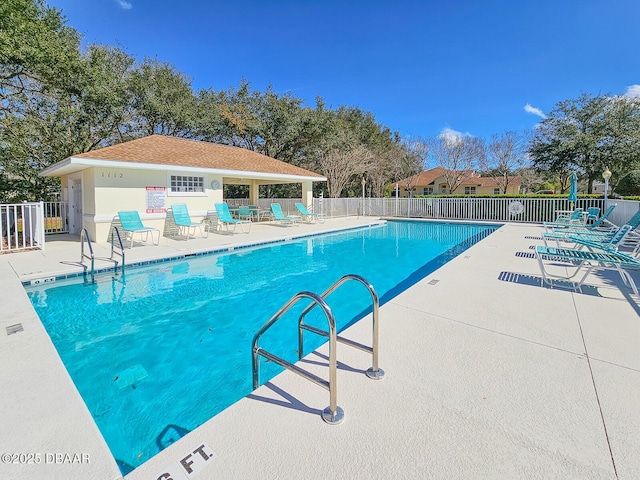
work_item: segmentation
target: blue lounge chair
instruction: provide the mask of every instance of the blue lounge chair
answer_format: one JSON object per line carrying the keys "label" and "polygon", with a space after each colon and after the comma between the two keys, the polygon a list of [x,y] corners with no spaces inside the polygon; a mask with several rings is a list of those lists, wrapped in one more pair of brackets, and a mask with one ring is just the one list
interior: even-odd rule
{"label": "blue lounge chair", "polygon": [[559,215],[554,222],[544,222],[545,228],[549,228],[553,227],[562,226],[566,227],[570,226],[579,225],[584,225],[584,221],[583,216],[584,212],[582,208],[577,208],[569,215]]}
{"label": "blue lounge chair", "polygon": [[[160,232],[159,229],[144,226],[137,211],[119,211],[118,215],[122,228],[126,234],[130,236],[130,248],[133,247],[135,233],[144,234],[144,242],[147,242],[149,234],[151,234],[151,240],[154,245],[159,245]],[[157,232],[157,241],[154,241],[154,232]]]}
{"label": "blue lounge chair", "polygon": [[251,220],[241,220],[233,218],[226,203],[218,203],[214,205],[218,216],[218,220],[223,224],[229,233],[229,226],[233,225],[234,228],[233,233],[239,224],[244,233],[244,224],[249,226],[245,233],[249,233],[251,226]]}
{"label": "blue lounge chair", "polygon": [[304,221],[309,223],[316,222],[324,223],[325,219],[324,215],[309,212],[303,204],[299,203],[295,203],[296,208],[301,214]]}
{"label": "blue lounge chair", "polygon": [[[622,244],[628,237],[635,227],[626,224],[613,233],[609,234],[605,233],[601,237],[594,235],[578,235],[570,236],[570,240],[576,243],[576,249],[581,250],[584,246],[590,250],[597,249],[612,252],[616,252]],[[637,247],[637,245],[633,253],[635,254]]]}
{"label": "blue lounge chair", "polygon": [[589,225],[573,224],[569,224],[562,222],[558,223],[554,222],[544,222],[544,227],[552,231],[560,230],[565,233],[568,229],[584,231],[593,230],[613,230],[619,228],[607,219],[618,204],[612,204],[607,209],[602,216],[597,219],[593,224]]}
{"label": "blue lounge chair", "polygon": [[[631,287],[634,293],[638,296],[638,290],[633,279],[627,269],[640,269],[640,261],[631,256],[606,246],[598,247],[598,251],[592,250],[583,250],[538,246],[536,250],[536,255],[542,275],[541,285],[547,284],[553,288],[553,277],[565,280],[571,280],[585,268],[585,273],[576,284],[575,289],[580,291],[583,284],[588,275],[594,270],[616,270],[620,275],[625,285]],[[544,264],[544,260],[558,261],[563,262],[563,267],[577,269],[571,276],[554,275],[547,272]],[[630,230],[631,226],[625,225],[617,232],[612,241],[618,244],[622,242]]]}
{"label": "blue lounge chair", "polygon": [[271,209],[273,220],[282,224],[288,225],[292,225],[296,224],[300,222],[300,217],[294,216],[296,217],[288,217],[283,214],[281,206],[277,203],[271,204]]}
{"label": "blue lounge chair", "polygon": [[[573,239],[573,237],[582,237],[586,240],[590,239],[597,241],[608,240],[620,229],[606,219],[606,218],[616,206],[615,204],[608,208],[606,212],[594,224],[580,228],[566,228],[558,229],[553,232],[544,232],[542,236],[546,246],[548,240],[555,240],[558,247],[560,247],[560,241],[577,243]],[[629,225],[632,227],[627,239],[633,239],[632,242],[637,244],[640,239],[640,235],[634,231],[640,224],[640,210],[624,225]],[[607,226],[602,228],[606,221]]]}
{"label": "blue lounge chair", "polygon": [[[171,211],[175,223],[178,228],[178,234],[185,231],[185,239],[188,239],[191,234],[192,228],[195,236],[195,229],[199,228],[201,236],[204,237],[208,236],[208,231],[205,224],[202,222],[193,222],[190,217],[186,204],[171,204]],[[205,231],[207,231],[207,235],[205,235]]]}

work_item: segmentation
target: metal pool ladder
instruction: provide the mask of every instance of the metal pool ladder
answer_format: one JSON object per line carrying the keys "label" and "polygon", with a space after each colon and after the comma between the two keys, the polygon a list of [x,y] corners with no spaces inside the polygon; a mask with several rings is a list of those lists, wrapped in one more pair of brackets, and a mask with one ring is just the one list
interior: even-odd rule
{"label": "metal pool ladder", "polygon": [[[379,301],[374,288],[369,282],[359,275],[351,274],[344,276],[337,281],[321,295],[306,291],[302,291],[295,295],[278,310],[258,331],[253,338],[252,347],[253,384],[254,391],[259,387],[259,355],[299,375],[328,390],[330,395],[330,405],[323,410],[322,415],[323,420],[330,424],[340,424],[344,419],[344,410],[337,405],[337,356],[336,347],[337,341],[372,354],[373,366],[365,372],[369,378],[378,380],[384,378],[384,371],[378,367],[378,355]],[[299,359],[303,358],[303,329],[327,337],[329,341],[329,381],[325,380],[259,347],[258,343],[261,336],[291,308],[304,298],[312,300],[311,304],[301,314],[298,321],[299,351]],[[349,280],[354,280],[364,284],[371,294],[373,306],[373,342],[371,348],[337,335],[335,317],[324,299]],[[328,332],[304,323],[304,316],[316,306],[320,307],[325,315],[328,325]]]}
{"label": "metal pool ladder", "polygon": [[[84,258],[88,259],[90,262],[90,273],[91,283],[94,283],[95,279],[95,261],[96,259],[114,262],[114,273],[117,273],[118,266],[119,262],[114,259],[114,255],[120,255],[122,264],[120,269],[124,270],[125,260],[124,248],[118,228],[114,227],[110,236],[111,250],[111,254],[109,258],[101,257],[96,257],[94,253],[92,244],[87,229],[83,228],[81,232],[81,255],[80,264],[84,266]],[[85,243],[86,243],[89,253],[85,253]],[[118,245],[113,241],[117,239]],[[117,251],[118,247],[120,251]]]}

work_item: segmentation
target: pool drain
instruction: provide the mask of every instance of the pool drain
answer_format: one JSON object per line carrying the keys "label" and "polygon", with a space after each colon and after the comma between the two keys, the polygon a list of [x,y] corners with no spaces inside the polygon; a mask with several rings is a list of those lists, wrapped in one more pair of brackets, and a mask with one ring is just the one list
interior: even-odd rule
{"label": "pool drain", "polygon": [[24,329],[21,323],[12,325],[6,327],[7,335],[10,335],[24,331]]}

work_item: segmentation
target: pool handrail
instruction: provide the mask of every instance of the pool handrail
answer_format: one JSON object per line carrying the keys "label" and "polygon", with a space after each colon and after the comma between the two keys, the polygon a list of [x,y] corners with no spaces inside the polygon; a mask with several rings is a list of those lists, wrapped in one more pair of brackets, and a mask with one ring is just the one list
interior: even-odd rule
{"label": "pool handrail", "polygon": [[[372,367],[366,371],[366,375],[372,379],[379,380],[384,378],[385,372],[379,368],[378,359],[379,350],[378,348],[379,326],[379,298],[372,284],[362,276],[355,274],[347,274],[339,279],[320,295],[321,299],[325,299],[336,290],[345,283],[352,280],[360,283],[364,285],[370,293],[372,300],[372,319],[373,325],[372,346],[370,347],[340,336],[336,336],[336,341],[352,347],[372,354]],[[299,359],[302,359],[304,355],[303,331],[306,330],[327,337],[328,332],[312,326],[304,324],[304,318],[317,304],[312,302],[301,314],[298,321],[299,349]]]}
{"label": "pool handrail", "polygon": [[[117,272],[118,265],[117,261],[113,259],[114,255],[119,255],[123,261],[121,267],[124,272],[125,260],[125,251],[120,232],[118,227],[114,227],[111,232],[110,238],[111,248],[111,260],[113,260],[115,264],[114,269],[114,273]],[[114,242],[114,238],[117,238],[118,244],[117,246]],[[120,249],[120,251],[116,251],[116,247]],[[152,240],[153,242],[153,235]]]}
{"label": "pool handrail", "polygon": [[[81,231],[81,257],[80,262],[82,265],[85,258],[89,259],[91,263],[91,281],[94,282],[95,266],[95,256],[90,238],[87,229],[83,228]],[[84,253],[85,242],[87,243],[89,250],[90,254],[88,255]]]}
{"label": "pool handrail", "polygon": [[[330,395],[330,405],[323,410],[322,417],[325,422],[334,425],[341,423],[344,419],[344,411],[337,404],[337,363],[336,340],[336,323],[331,309],[321,297],[313,292],[303,291],[296,294],[277,311],[258,331],[254,336],[252,344],[253,389],[259,388],[259,363],[258,354],[328,390]],[[329,381],[325,380],[259,347],[258,342],[261,336],[292,307],[304,298],[311,299],[314,305],[318,304],[326,316],[329,327]]]}
{"label": "pool handrail", "polygon": [[[124,272],[125,257],[124,248],[119,230],[117,227],[113,227],[110,237],[111,249],[111,255],[109,258],[103,257],[96,257],[93,248],[87,228],[82,228],[81,233],[81,254],[80,265],[83,266],[85,276],[87,272],[83,262],[85,258],[90,260],[91,270],[90,269],[91,283],[95,282],[95,259],[114,262],[114,273],[117,273],[118,265],[118,261],[114,259],[114,255],[120,255],[122,259],[122,271]],[[90,254],[85,254],[85,242],[88,247]],[[118,242],[118,246],[115,245],[114,240],[114,232]],[[120,252],[116,251],[115,248],[120,248]]]}

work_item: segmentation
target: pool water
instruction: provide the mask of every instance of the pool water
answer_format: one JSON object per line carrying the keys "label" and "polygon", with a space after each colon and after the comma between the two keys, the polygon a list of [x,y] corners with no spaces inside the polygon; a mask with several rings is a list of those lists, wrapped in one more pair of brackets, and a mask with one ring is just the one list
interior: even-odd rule
{"label": "pool water", "polygon": [[[120,467],[125,474],[252,391],[251,344],[255,332],[292,296],[305,289],[319,294],[348,272],[360,275],[373,284],[383,304],[495,230],[497,226],[416,222],[389,222],[384,225],[290,241],[229,253],[196,257],[127,270],[119,279],[105,275],[93,285],[77,281],[27,288],[27,292],[57,350]],[[364,286],[349,281],[327,299],[341,330],[370,311],[372,301]],[[297,361],[297,318],[308,302],[300,302],[263,336],[260,346],[290,361]],[[281,371],[277,364],[261,362],[262,384]],[[307,316],[307,323],[327,328],[319,308]],[[323,344],[322,338],[306,333],[305,353]]]}

